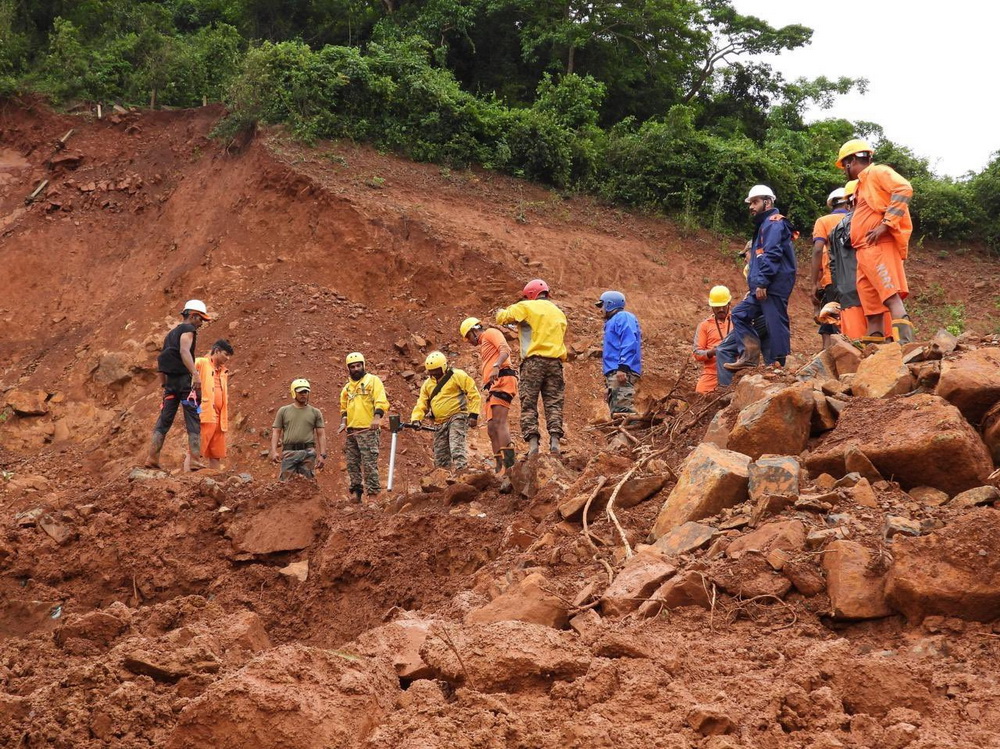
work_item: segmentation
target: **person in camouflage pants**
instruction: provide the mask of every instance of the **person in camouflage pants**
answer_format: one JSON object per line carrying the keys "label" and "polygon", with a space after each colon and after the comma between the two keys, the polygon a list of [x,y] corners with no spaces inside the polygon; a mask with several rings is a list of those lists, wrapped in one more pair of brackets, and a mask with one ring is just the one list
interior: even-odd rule
{"label": "person in camouflage pants", "polygon": [[453,467],[460,471],[465,469],[468,463],[467,452],[467,442],[469,423],[469,414],[459,413],[440,425],[434,437],[433,446],[434,462],[436,466],[447,468]]}
{"label": "person in camouflage pants", "polygon": [[375,429],[367,429],[349,430],[346,436],[345,449],[346,464],[351,487],[364,487],[366,494],[373,496],[379,494],[381,490],[378,468],[379,446],[379,432]]}
{"label": "person in camouflage pants", "polygon": [[530,442],[532,437],[537,438],[540,432],[538,409],[538,399],[541,395],[545,415],[546,429],[549,435],[557,440],[563,436],[563,411],[565,395],[565,384],[563,374],[563,362],[559,359],[540,356],[532,356],[522,362],[520,373],[520,385],[521,403],[520,426],[523,438]]}
{"label": "person in camouflage pants", "polygon": [[626,374],[624,383],[620,382],[620,377],[617,372],[606,376],[606,384],[608,393],[607,398],[611,414],[622,413],[635,413],[634,403],[636,375]]}

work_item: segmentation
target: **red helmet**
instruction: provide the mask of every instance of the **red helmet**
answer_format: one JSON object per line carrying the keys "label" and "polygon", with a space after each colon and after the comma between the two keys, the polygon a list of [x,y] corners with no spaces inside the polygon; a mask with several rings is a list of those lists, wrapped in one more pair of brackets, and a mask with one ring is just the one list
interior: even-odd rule
{"label": "red helmet", "polygon": [[546,282],[540,279],[536,279],[529,282],[523,289],[523,296],[527,299],[532,300],[537,299],[541,293],[549,291],[549,287]]}

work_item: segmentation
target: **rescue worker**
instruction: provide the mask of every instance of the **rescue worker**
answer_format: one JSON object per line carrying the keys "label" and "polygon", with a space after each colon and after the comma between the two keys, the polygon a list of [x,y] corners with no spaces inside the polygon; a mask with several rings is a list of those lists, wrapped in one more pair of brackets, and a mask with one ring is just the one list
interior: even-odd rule
{"label": "rescue worker", "polygon": [[[310,404],[311,386],[308,380],[299,378],[289,385],[293,403],[282,407],[277,411],[272,428],[270,457],[273,462],[281,464],[279,480],[284,481],[297,474],[314,480],[314,471],[322,469],[327,458],[325,424],[321,411]],[[278,449],[279,440],[282,444],[280,455]]]}
{"label": "rescue worker", "polygon": [[366,371],[365,357],[359,352],[352,352],[345,357],[349,379],[341,391],[340,400],[341,421],[337,433],[346,432],[344,454],[350,483],[349,492],[359,504],[364,490],[370,499],[376,497],[381,491],[378,463],[382,419],[389,410],[389,404],[384,386],[380,378]]}
{"label": "rescue worker", "polygon": [[201,386],[201,376],[195,364],[195,352],[198,330],[203,323],[210,320],[205,302],[194,299],[187,301],[181,313],[182,322],[171,330],[165,337],[161,352],[158,357],[158,371],[163,394],[158,418],[154,426],[145,467],[160,469],[159,457],[166,437],[176,416],[178,406],[182,406],[188,439],[188,449],[192,457],[185,463],[190,470],[197,470],[205,467],[201,462],[201,426],[198,412]]}
{"label": "rescue worker", "polygon": [[542,279],[534,279],[523,288],[523,300],[497,312],[496,323],[501,324],[517,323],[519,328],[521,363],[520,368],[520,426],[523,438],[529,445],[528,455],[538,452],[540,432],[538,414],[538,400],[540,395],[543,404],[547,431],[550,439],[550,452],[558,454],[560,439],[564,436],[563,413],[565,390],[563,363],[568,356],[564,340],[567,324],[566,316],[549,298],[549,286]]}
{"label": "rescue worker", "polygon": [[[851,243],[857,254],[858,275],[857,289],[867,321],[867,336],[876,342],[890,335],[902,344],[913,341],[913,328],[902,301],[908,296],[908,286],[903,264],[908,254],[908,245],[912,229],[909,205],[913,192],[911,184],[888,165],[873,164],[873,149],[865,140],[853,139],[841,146],[836,165],[844,170],[848,178],[858,180],[854,212],[851,225]],[[892,331],[884,330],[881,308],[883,304],[892,315]]]}
{"label": "rescue worker", "polygon": [[468,317],[460,324],[460,334],[469,344],[478,348],[483,385],[486,394],[484,410],[488,433],[496,464],[496,472],[509,471],[515,463],[515,448],[511,438],[508,418],[509,410],[518,389],[517,372],[513,367],[510,347],[501,331],[493,327],[485,328],[477,317]]}
{"label": "rescue worker", "polygon": [[[200,440],[202,457],[208,459],[210,468],[216,469],[220,468],[222,459],[226,457],[226,434],[228,430],[228,388],[229,370],[226,365],[234,354],[233,346],[225,339],[220,339],[213,344],[208,357],[199,357],[195,361],[201,383]],[[185,460],[185,471],[190,471],[191,454],[189,450]]]}
{"label": "rescue worker", "polygon": [[603,356],[602,369],[606,382],[608,404],[611,415],[618,413],[635,413],[634,404],[635,384],[641,376],[641,332],[639,322],[633,313],[626,311],[626,298],[620,291],[604,291],[595,305],[602,310],[605,318],[603,345]]}
{"label": "rescue worker", "polygon": [[787,309],[788,299],[796,280],[796,261],[793,244],[794,232],[789,222],[775,207],[776,197],[771,189],[765,185],[755,185],[749,192],[746,200],[756,228],[752,241],[748,277],[749,295],[732,310],[733,329],[743,344],[743,353],[737,361],[723,365],[731,371],[757,366],[760,360],[761,340],[753,323],[756,318],[762,315],[769,339],[770,356],[783,366],[790,351],[790,330]]}
{"label": "rescue worker", "polygon": [[703,368],[695,389],[697,393],[708,393],[717,389],[719,382],[716,359],[718,347],[732,331],[732,322],[730,317],[732,294],[725,285],[716,285],[710,290],[708,301],[712,314],[698,324],[694,338],[693,353],[695,360],[703,363]]}
{"label": "rescue worker", "polygon": [[[839,224],[848,213],[847,200],[844,188],[837,188],[830,193],[826,202],[831,212],[818,218],[814,224],[812,237],[813,248],[811,272],[812,276],[814,305],[817,312],[828,303],[837,301],[830,270],[829,245],[829,236],[835,226]],[[829,347],[832,335],[839,332],[837,326],[830,323],[822,322],[819,327],[823,350]]]}
{"label": "rescue worker", "polygon": [[436,466],[446,468],[453,467],[460,472],[467,467],[467,439],[469,427],[477,427],[481,403],[481,397],[473,379],[463,370],[449,367],[445,355],[439,351],[433,351],[426,357],[425,368],[429,376],[422,385],[411,416],[411,423],[418,428],[426,417],[432,419],[438,428],[433,441],[434,462]]}

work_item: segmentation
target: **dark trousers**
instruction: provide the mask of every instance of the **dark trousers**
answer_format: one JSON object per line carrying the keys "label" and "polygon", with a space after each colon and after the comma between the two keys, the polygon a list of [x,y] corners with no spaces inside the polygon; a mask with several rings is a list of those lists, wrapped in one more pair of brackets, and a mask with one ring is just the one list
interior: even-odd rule
{"label": "dark trousers", "polygon": [[[164,392],[160,413],[153,431],[165,436],[171,428],[182,401],[186,400],[192,389],[192,382],[190,374],[182,375],[168,375],[163,388]],[[189,436],[198,436],[200,443],[200,417],[197,410],[197,406],[184,405],[183,409],[186,430]]]}
{"label": "dark trousers", "polygon": [[[716,348],[716,363],[718,382],[718,387],[726,387],[731,385],[734,373],[722,366],[726,363],[731,363],[736,361],[742,353],[744,348],[742,339],[734,329]],[[770,364],[777,360],[771,355],[769,338],[763,315],[754,320],[754,327],[761,342],[762,355],[765,363]],[[779,362],[784,366],[784,358]]]}
{"label": "dark trousers", "polygon": [[739,303],[732,312],[733,329],[741,339],[749,337],[760,338],[753,322],[759,317],[763,317],[770,343],[770,356],[776,360],[782,359],[790,353],[790,327],[787,309],[788,298],[770,294],[764,299],[759,301],[753,293]]}

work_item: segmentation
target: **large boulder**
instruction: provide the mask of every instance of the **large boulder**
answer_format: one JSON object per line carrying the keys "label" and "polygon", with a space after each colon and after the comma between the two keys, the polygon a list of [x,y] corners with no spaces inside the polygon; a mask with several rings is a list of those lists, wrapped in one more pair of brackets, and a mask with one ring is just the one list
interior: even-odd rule
{"label": "large boulder", "polygon": [[740,412],[728,441],[728,448],[756,459],[766,453],[792,455],[800,453],[805,447],[809,438],[814,404],[813,392],[809,383],[798,383],[766,396]]}
{"label": "large boulder", "polygon": [[314,496],[302,502],[283,501],[250,513],[234,522],[230,529],[234,550],[238,553],[261,555],[300,550],[311,546],[316,537],[316,523],[325,516],[320,496]]}
{"label": "large boulder", "polygon": [[539,452],[532,455],[526,460],[517,462],[511,472],[510,478],[516,492],[527,499],[532,499],[541,492],[552,496],[549,498],[559,500],[576,478],[575,474],[564,466],[558,456],[548,453]]}
{"label": "large boulder", "polygon": [[524,578],[521,582],[513,586],[486,605],[469,613],[464,620],[468,623],[488,623],[500,621],[522,621],[562,629],[568,624],[568,604],[549,590],[550,585],[544,576],[539,573],[533,573]]}
{"label": "large boulder", "polygon": [[824,473],[840,476],[846,472],[845,457],[852,444],[860,449],[882,476],[897,481],[905,487],[929,486],[953,494],[984,484],[993,467],[990,456],[980,437],[954,406],[934,395],[919,394],[911,397],[881,400],[855,399],[843,411],[837,426],[806,459],[806,466],[813,475]]}
{"label": "large boulder", "polygon": [[913,388],[913,381],[909,369],[903,362],[902,348],[899,343],[894,342],[880,346],[874,354],[862,360],[851,382],[854,395],[860,397],[879,398],[907,393]]}
{"label": "large boulder", "polygon": [[739,504],[747,499],[750,458],[740,453],[721,449],[712,444],[702,443],[689,456],[681,469],[678,480],[661,509],[650,534],[651,540],[655,540],[669,531],[687,522],[712,516],[724,509]]}
{"label": "large boulder", "polygon": [[1000,348],[982,348],[961,353],[954,358],[942,362],[940,376],[935,393],[956,406],[971,423],[979,424],[986,412],[1000,400]]}
{"label": "large boulder", "polygon": [[399,678],[410,680],[430,678],[433,672],[420,656],[420,649],[433,631],[437,623],[432,619],[403,618],[364,632],[350,645],[343,647],[345,651],[369,657],[383,657],[389,660]]}
{"label": "large boulder", "polygon": [[652,547],[644,550],[633,556],[608,587],[601,599],[602,611],[609,616],[623,616],[637,609],[668,578],[676,572],[676,567],[667,560],[659,549]]}
{"label": "large boulder", "polygon": [[39,416],[49,413],[48,398],[48,393],[43,390],[25,390],[15,389],[8,392],[5,397],[5,405],[9,407],[17,414],[21,416]]}
{"label": "large boulder", "polygon": [[283,749],[288,746],[306,749],[328,749],[360,746],[385,715],[393,708],[400,692],[398,678],[387,660],[361,657],[336,651],[285,644],[263,653],[237,672],[217,682],[183,708],[175,728],[166,743],[167,749],[193,749],[212,746],[221,749]]}
{"label": "large boulder", "polygon": [[836,540],[829,544],[823,556],[823,567],[826,573],[827,589],[831,604],[832,614],[835,619],[852,620],[872,619],[889,616],[892,612],[886,602],[884,571],[873,561],[871,553],[859,543],[845,540]]}
{"label": "large boulder", "polygon": [[946,527],[928,535],[916,538],[900,537],[894,541],[893,555],[895,562],[888,576],[886,594],[891,605],[912,620],[918,620],[927,615],[953,616],[976,621],[990,621],[1000,617],[1000,512],[990,508],[972,510]]}
{"label": "large boulder", "polygon": [[798,461],[795,457],[784,455],[764,455],[752,463],[749,468],[749,499],[755,502],[766,496],[797,496],[799,491],[800,467]]}

